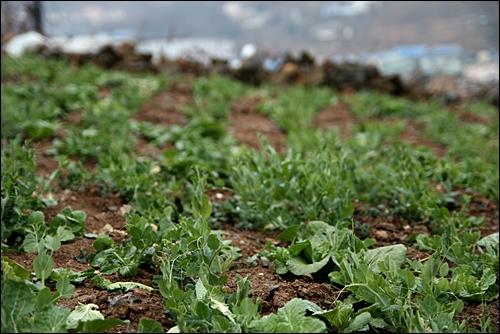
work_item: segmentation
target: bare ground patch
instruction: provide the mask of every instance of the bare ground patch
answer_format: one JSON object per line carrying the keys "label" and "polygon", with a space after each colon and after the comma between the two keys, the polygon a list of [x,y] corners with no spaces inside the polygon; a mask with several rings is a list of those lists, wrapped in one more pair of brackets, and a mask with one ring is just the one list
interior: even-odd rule
{"label": "bare ground patch", "polygon": [[283,131],[268,117],[260,113],[255,112],[255,108],[263,99],[257,96],[252,97],[243,97],[233,102],[231,109],[231,113],[229,117],[230,125],[228,129],[242,144],[246,144],[258,150],[261,149],[257,133],[261,133],[264,137],[268,139],[270,143],[280,155],[286,153],[286,146],[284,141],[285,135]]}
{"label": "bare ground patch", "polygon": [[180,82],[174,81],[169,84],[167,89],[161,91],[144,103],[136,114],[131,118],[141,122],[146,121],[155,124],[159,124],[164,126],[179,125],[183,125],[187,124],[188,119],[180,110],[181,106],[191,102],[193,98],[191,88],[187,82]]}
{"label": "bare ground patch", "polygon": [[341,129],[341,138],[346,138],[349,134],[349,128],[356,124],[358,120],[351,112],[347,104],[339,102],[334,105],[329,106],[318,112],[315,116],[313,122],[313,126],[320,129],[324,130]]}
{"label": "bare ground patch", "polygon": [[438,159],[442,158],[446,154],[447,150],[445,146],[443,145],[427,139],[421,136],[421,132],[425,130],[425,125],[416,122],[410,119],[406,124],[404,129],[400,137],[401,140],[409,142],[415,145],[419,145],[428,147],[432,149]]}

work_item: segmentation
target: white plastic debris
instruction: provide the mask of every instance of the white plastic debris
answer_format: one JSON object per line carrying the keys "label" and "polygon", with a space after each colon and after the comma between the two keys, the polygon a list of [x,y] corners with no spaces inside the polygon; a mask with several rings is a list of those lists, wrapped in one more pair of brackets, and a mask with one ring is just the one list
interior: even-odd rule
{"label": "white plastic debris", "polygon": [[234,70],[239,69],[241,67],[242,63],[242,61],[238,58],[234,58],[229,60],[229,67]]}
{"label": "white plastic debris", "polygon": [[249,43],[243,46],[240,53],[240,58],[244,59],[249,58],[255,55],[257,51],[256,45]]}
{"label": "white plastic debris", "polygon": [[64,53],[87,54],[97,54],[103,47],[107,45],[111,45],[115,44],[115,40],[111,35],[107,34],[96,34],[94,35],[82,35],[71,37],[54,37],[54,40]]}
{"label": "white plastic debris", "polygon": [[48,38],[35,31],[30,31],[25,33],[14,36],[5,46],[4,49],[7,54],[11,56],[20,56],[25,52],[34,50],[40,46],[49,44],[50,42]]}

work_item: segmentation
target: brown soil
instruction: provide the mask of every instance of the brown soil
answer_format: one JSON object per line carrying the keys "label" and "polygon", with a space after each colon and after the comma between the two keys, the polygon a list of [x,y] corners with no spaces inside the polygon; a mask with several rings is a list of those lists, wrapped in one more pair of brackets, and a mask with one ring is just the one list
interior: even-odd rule
{"label": "brown soil", "polygon": [[[337,102],[339,103],[327,107],[317,113],[313,121],[313,126],[325,130],[340,129],[341,131],[340,138],[343,139],[351,135],[350,130],[358,121],[358,118],[351,113],[348,105],[342,102]],[[420,135],[425,129],[425,125],[419,123],[410,119],[406,124],[403,131],[399,137],[400,140],[409,142],[415,145],[426,146],[432,149],[436,155],[437,158],[442,158],[446,153],[446,148],[442,145],[427,139]],[[376,121],[384,121],[390,124],[396,121],[396,119],[388,118],[373,117],[371,120]]]}
{"label": "brown soil", "polygon": [[410,119],[406,124],[402,134],[401,133],[400,139],[404,141],[408,141],[414,145],[426,146],[432,149],[438,159],[442,158],[446,154],[447,150],[444,146],[440,144],[427,139],[423,137],[419,134],[425,130],[425,125],[416,122]]}
{"label": "brown soil", "polygon": [[348,105],[342,102],[339,102],[334,105],[329,106],[318,112],[315,116],[313,122],[313,126],[324,130],[339,129],[341,130],[341,138],[344,138],[350,135],[349,129],[357,123],[357,119],[350,111]]}
{"label": "brown soil", "polygon": [[179,125],[186,125],[188,120],[187,116],[180,111],[180,106],[192,102],[192,92],[187,79],[185,82],[171,82],[168,89],[160,91],[148,101],[144,103],[138,112],[131,118],[140,121],[146,121],[155,124],[159,124],[164,126]]}
{"label": "brown soil", "polygon": [[[497,204],[492,200],[484,198],[484,196],[473,191],[469,189],[462,190],[458,189],[453,189],[462,194],[466,194],[472,197],[467,211],[465,215],[468,217],[472,216],[477,217],[482,217],[486,220],[486,225],[480,228],[482,237],[483,236],[499,232],[499,209]],[[454,209],[455,210],[459,210],[462,208],[462,204]]]}
{"label": "brown soil", "polygon": [[286,153],[286,147],[284,142],[285,134],[270,118],[263,114],[255,112],[255,109],[258,104],[262,102],[262,98],[257,96],[238,98],[233,104],[231,110],[231,114],[229,117],[230,123],[229,130],[242,144],[246,144],[255,149],[261,149],[257,133],[261,133],[264,137],[268,139],[271,145],[280,154]]}
{"label": "brown soil", "polygon": [[51,173],[59,167],[58,162],[51,156],[46,153],[48,149],[52,147],[52,140],[46,139],[31,143],[31,148],[35,150],[35,157],[37,166],[36,171],[37,175],[47,178],[49,177]]}
{"label": "brown soil", "polygon": [[81,111],[76,111],[72,112],[67,115],[66,120],[69,123],[71,123],[78,126],[82,126],[83,124],[82,118],[83,112],[83,111],[79,110]]}
{"label": "brown soil", "polygon": [[[236,291],[236,274],[243,276],[251,275],[252,290],[250,297],[254,300],[260,297],[263,303],[263,314],[274,313],[288,301],[296,297],[307,299],[328,310],[335,300],[347,297],[345,292],[340,295],[330,284],[314,282],[312,275],[301,277],[276,274],[272,263],[264,263],[259,259],[253,265],[245,260],[261,251],[267,239],[277,245],[286,246],[275,239],[278,232],[241,231],[228,224],[222,229],[228,234],[222,238],[232,240],[233,245],[242,249],[242,256],[227,273],[229,277],[227,285],[231,292]],[[170,317],[163,312],[162,297],[158,291],[149,293],[139,288],[125,294],[115,294],[95,288],[86,279],[83,284],[76,286],[74,296],[67,300],[60,300],[58,305],[73,308],[79,303],[95,303],[104,315],[130,320],[130,327],[121,326],[109,332],[136,332],[140,318],[145,317],[159,321],[166,331],[175,325]],[[54,195],[59,203],[43,210],[46,222],[50,222],[64,207],[69,206],[74,210],[86,211],[88,231],[92,233],[104,232],[109,234],[118,245],[126,236],[123,232],[126,222],[122,214],[129,209],[118,194],[100,196],[94,187],[80,192],[68,190],[55,190]],[[255,111],[255,106],[263,99],[254,96],[238,99],[233,103],[230,118],[230,129],[241,142],[257,149],[261,148],[255,133],[260,132],[269,139],[279,153],[285,153],[284,134],[269,118]],[[357,202],[354,220],[369,224],[368,237],[375,239],[378,246],[400,243],[407,246],[409,259],[425,259],[430,255],[408,245],[408,238],[414,233],[432,234],[432,230],[428,222],[412,223],[398,217],[373,217],[364,213],[366,208]],[[186,123],[186,116],[179,111],[180,106],[193,101],[189,85],[185,82],[172,82],[167,90],[160,92],[143,105],[133,119],[167,126]],[[76,271],[88,269],[89,265],[75,260],[75,256],[95,251],[93,247],[94,239],[83,238],[76,241],[63,244],[54,255],[55,268],[69,268]],[[481,229],[484,235],[498,232],[498,207],[494,202],[468,190],[457,190],[474,196],[467,214],[486,217],[487,226]],[[325,129],[333,127],[347,128],[357,121],[344,104],[338,104],[319,112],[314,122],[315,126]],[[37,174],[46,177],[58,167],[57,162],[44,152],[51,146],[51,140],[43,140],[34,144],[36,149]],[[401,139],[431,147],[439,157],[445,152],[444,148],[436,146],[418,135],[419,125],[410,121]],[[456,319],[466,319],[469,325],[479,329],[479,320],[482,316],[480,304],[466,303],[464,310]],[[124,281],[135,281],[153,287],[152,279],[155,274],[140,268],[139,274],[131,279],[122,278],[118,273],[107,277],[113,282]],[[32,264],[35,254],[15,253],[6,255],[29,270],[33,270]],[[233,195],[229,190],[211,189],[206,191],[213,203],[221,203]],[[492,320],[492,326],[499,330],[498,299],[486,305]],[[142,154],[158,154],[160,150],[149,146],[143,137],[139,140],[138,149]],[[71,113],[70,122],[79,123],[78,113]]]}
{"label": "brown soil", "polygon": [[151,158],[156,159],[160,153],[166,149],[173,148],[174,146],[173,144],[169,143],[166,144],[161,147],[152,146],[146,139],[141,136],[141,137],[138,138],[138,142],[136,146],[136,150],[140,155],[141,156],[147,156]]}

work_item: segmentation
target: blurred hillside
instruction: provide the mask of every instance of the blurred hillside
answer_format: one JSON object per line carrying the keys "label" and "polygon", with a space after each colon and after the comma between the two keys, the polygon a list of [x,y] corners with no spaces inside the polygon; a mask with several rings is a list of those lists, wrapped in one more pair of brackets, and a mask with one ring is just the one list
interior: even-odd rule
{"label": "blurred hillside", "polygon": [[105,1],[99,2],[89,1],[67,2],[42,1],[45,13],[47,33],[52,35],[69,34],[86,34],[121,28],[134,29],[138,38],[215,37],[229,38],[241,44],[251,42],[273,52],[287,50],[298,51],[307,48],[326,55],[349,52],[356,53],[364,51],[372,52],[391,48],[400,44],[435,44],[460,43],[465,50],[498,49],[499,39],[499,3],[495,1],[456,2],[436,1],[303,1],[294,2],[274,1],[167,1],[119,2]]}

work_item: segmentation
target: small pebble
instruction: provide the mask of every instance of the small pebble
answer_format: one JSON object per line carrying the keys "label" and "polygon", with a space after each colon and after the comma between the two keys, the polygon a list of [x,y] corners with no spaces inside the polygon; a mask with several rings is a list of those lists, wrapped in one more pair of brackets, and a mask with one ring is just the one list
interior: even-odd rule
{"label": "small pebble", "polygon": [[277,286],[268,286],[267,288],[268,292],[270,292],[279,288],[279,286],[275,285]]}
{"label": "small pebble", "polygon": [[387,231],[383,230],[377,230],[375,233],[375,234],[377,238],[377,239],[382,240],[387,240],[389,235],[388,235]]}

